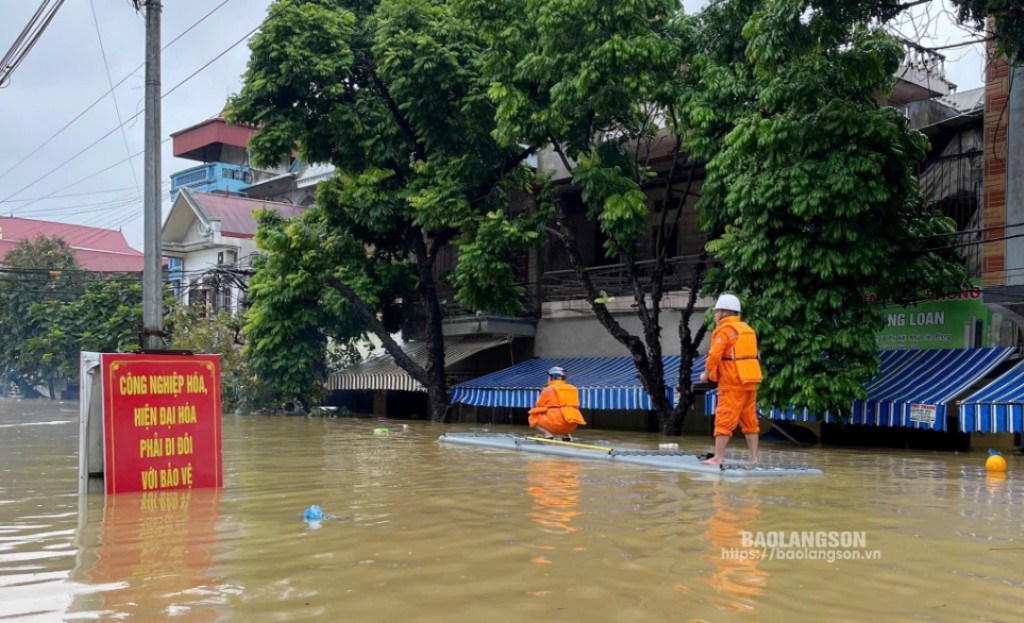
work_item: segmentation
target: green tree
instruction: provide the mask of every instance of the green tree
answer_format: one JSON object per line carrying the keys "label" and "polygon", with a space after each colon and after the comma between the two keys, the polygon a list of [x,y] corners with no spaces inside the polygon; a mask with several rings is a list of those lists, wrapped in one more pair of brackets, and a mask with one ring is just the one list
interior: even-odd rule
{"label": "green tree", "polygon": [[169,336],[168,345],[173,350],[220,355],[221,395],[225,407],[234,408],[243,402],[253,391],[251,377],[242,353],[244,343],[243,330],[246,320],[246,314],[227,311],[201,317],[194,306],[171,304],[165,320]]}
{"label": "green tree", "polygon": [[27,348],[33,359],[42,361],[56,373],[71,379],[78,379],[80,351],[103,352],[126,352],[138,349],[142,318],[142,285],[140,279],[126,276],[99,280],[91,279],[80,286],[83,293],[68,300],[47,300],[34,304],[30,309],[30,318],[38,329],[38,334],[27,341]]}
{"label": "green tree", "polygon": [[52,382],[56,369],[52,363],[44,359],[43,354],[28,347],[30,340],[41,335],[42,329],[38,320],[34,319],[30,311],[34,305],[48,301],[69,301],[75,296],[74,275],[80,272],[71,247],[60,238],[40,236],[34,239],[21,241],[6,257],[0,272],[0,361],[6,382],[15,382],[26,396],[37,395],[35,387],[45,381],[50,387],[50,398],[54,397]]}
{"label": "green tree", "polygon": [[[449,401],[444,372],[444,346],[437,266],[438,253],[452,243],[471,252],[477,236],[501,235],[505,250],[539,240],[536,221],[511,214],[509,192],[528,186],[529,172],[522,164],[532,150],[498,144],[493,135],[495,112],[480,74],[480,57],[486,46],[479,33],[446,2],[415,0],[309,0],[297,3],[281,0],[270,5],[271,17],[251,44],[252,53],[242,92],[232,102],[232,119],[261,126],[251,145],[257,162],[274,163],[297,148],[304,161],[334,163],[339,174],[318,188],[318,236],[333,242],[332,263],[315,276],[335,290],[399,365],[428,390],[432,420],[446,419]],[[468,305],[485,303],[488,310],[508,312],[520,308],[510,269],[495,266],[493,257],[469,252],[463,270],[490,278],[460,281]],[[427,364],[422,367],[407,356],[392,337],[392,313],[401,303],[420,308],[426,326]],[[271,321],[276,312],[263,311],[251,320],[254,327]],[[260,295],[271,299],[272,281],[267,281]],[[469,267],[474,262],[490,264],[490,269]],[[277,315],[288,324],[293,318]]]}
{"label": "green tree", "polygon": [[911,167],[924,156],[926,141],[897,110],[878,103],[891,88],[903,53],[900,44],[871,23],[882,5],[874,3],[818,3],[795,0],[714,4],[701,14],[701,42],[689,60],[689,80],[694,87],[684,93],[683,107],[691,127],[688,144],[694,155],[707,160],[707,179],[700,204],[705,227],[717,237],[709,245],[723,265],[709,276],[711,291],[732,291],[745,296],[747,315],[760,332],[762,357],[768,369],[760,398],[764,405],[808,407],[818,413],[845,413],[854,398],[863,397],[863,382],[877,370],[875,332],[883,327],[881,308],[867,298],[871,291],[883,300],[907,301],[926,289],[945,291],[962,286],[965,277],[957,253],[943,247],[954,227],[946,219],[926,211]]}
{"label": "green tree", "polygon": [[[485,66],[498,121],[497,134],[506,143],[554,149],[582,197],[589,218],[597,223],[604,235],[606,255],[622,264],[642,331],[633,335],[607,307],[608,297],[594,284],[579,253],[575,238],[560,209],[549,232],[563,244],[598,322],[630,352],[643,387],[650,396],[664,434],[678,434],[693,397],[690,374],[705,328],[693,333],[690,326],[706,267],[706,255],[689,261],[688,297],[678,317],[682,363],[676,379],[666,379],[663,361],[662,334],[668,265],[682,221],[687,217],[687,199],[695,194],[696,169],[681,152],[682,131],[678,107],[684,57],[694,37],[692,19],[682,14],[675,0],[628,0],[612,3],[601,0],[514,0],[495,4],[484,0],[463,0],[459,5],[480,24],[489,48]],[[649,246],[653,268],[641,264],[642,246]],[[664,209],[653,216],[647,202],[659,201]],[[679,401],[670,401],[670,387],[677,388]],[[655,156],[667,157],[667,162],[655,163]]]}
{"label": "green tree", "polygon": [[[326,232],[324,212],[314,206],[297,219],[284,220],[277,213],[266,211],[258,215],[259,224],[256,240],[262,252],[254,261],[255,275],[250,279],[247,297],[250,306],[245,331],[245,358],[251,377],[252,392],[246,392],[252,406],[263,407],[297,401],[307,410],[324,394],[323,380],[330,369],[329,345],[351,346],[365,335],[365,327],[339,292],[325,283],[325,278],[337,265],[346,263],[352,242]],[[395,302],[378,308],[383,310],[380,322],[393,329],[400,310]],[[401,279],[406,277],[405,271],[397,271]]]}

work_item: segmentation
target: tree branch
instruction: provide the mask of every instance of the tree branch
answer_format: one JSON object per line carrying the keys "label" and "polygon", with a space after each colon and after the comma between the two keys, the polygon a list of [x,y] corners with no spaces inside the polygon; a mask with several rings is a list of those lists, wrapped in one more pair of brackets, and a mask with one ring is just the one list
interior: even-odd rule
{"label": "tree branch", "polygon": [[583,266],[574,237],[561,219],[556,219],[557,229],[547,228],[550,232],[562,241],[568,253],[571,265],[584,287],[588,301],[598,320],[615,339],[627,347],[637,365],[647,367],[649,363],[646,352],[640,339],[626,331],[615,319],[604,304],[597,301],[601,296],[588,273]]}
{"label": "tree branch", "polygon": [[[658,305],[663,294],[664,266],[667,256],[666,242],[670,237],[665,230],[668,211],[672,196],[674,180],[677,171],[682,141],[681,137],[677,135],[673,151],[673,159],[668,175],[663,199],[659,225],[655,237],[655,268],[652,280],[652,298]],[[677,212],[677,221],[680,212]]]}
{"label": "tree branch", "polygon": [[349,286],[333,275],[326,275],[325,283],[338,292],[349,303],[360,318],[381,341],[385,350],[394,360],[396,364],[424,387],[429,387],[427,371],[408,356],[394,340],[372,309]]}
{"label": "tree branch", "polygon": [[427,161],[426,148],[419,139],[414,129],[402,113],[390,93],[387,87],[376,73],[373,68],[368,68],[369,75],[379,90],[380,94],[392,115],[396,123],[413,145],[418,160]]}
{"label": "tree branch", "polygon": [[495,187],[510,173],[525,160],[536,151],[536,147],[528,147],[518,154],[505,161],[495,174],[491,180],[478,186],[470,194],[471,199],[469,203],[474,204],[486,198]]}
{"label": "tree branch", "polygon": [[559,143],[554,139],[553,135],[548,134],[552,144],[555,151],[559,156],[568,173],[572,174],[573,167],[570,163],[568,158],[562,149]]}
{"label": "tree branch", "polygon": [[[453,239],[459,234],[459,230],[455,228],[446,228],[432,237],[426,247],[426,257],[429,264],[433,265],[439,252]],[[426,238],[426,233],[424,230],[421,234]]]}

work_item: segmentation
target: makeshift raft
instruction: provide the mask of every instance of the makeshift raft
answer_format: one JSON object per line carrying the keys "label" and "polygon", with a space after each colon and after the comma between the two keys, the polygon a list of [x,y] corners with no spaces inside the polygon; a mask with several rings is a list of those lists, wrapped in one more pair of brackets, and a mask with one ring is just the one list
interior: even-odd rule
{"label": "makeshift raft", "polygon": [[704,465],[694,452],[674,450],[670,451],[616,448],[588,444],[581,442],[568,442],[498,433],[455,432],[442,434],[437,441],[441,443],[519,451],[589,460],[600,460],[667,470],[710,474],[730,478],[752,478],[794,476],[823,476],[823,471],[805,465],[761,463],[753,467],[737,461],[726,461],[723,467]]}

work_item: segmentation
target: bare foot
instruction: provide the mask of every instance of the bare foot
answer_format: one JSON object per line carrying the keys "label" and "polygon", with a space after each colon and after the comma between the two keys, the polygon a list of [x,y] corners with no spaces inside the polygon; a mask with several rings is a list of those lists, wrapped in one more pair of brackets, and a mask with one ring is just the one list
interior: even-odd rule
{"label": "bare foot", "polygon": [[702,461],[702,464],[706,465],[715,466],[721,466],[724,459],[717,457],[712,457],[712,458]]}

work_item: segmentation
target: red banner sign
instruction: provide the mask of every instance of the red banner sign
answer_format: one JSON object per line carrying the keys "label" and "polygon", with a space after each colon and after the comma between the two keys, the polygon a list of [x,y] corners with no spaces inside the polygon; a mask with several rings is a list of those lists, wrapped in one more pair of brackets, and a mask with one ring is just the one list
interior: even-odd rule
{"label": "red banner sign", "polygon": [[105,451],[105,480],[107,493],[197,488],[222,486],[220,384],[219,356],[209,355],[102,354]]}

